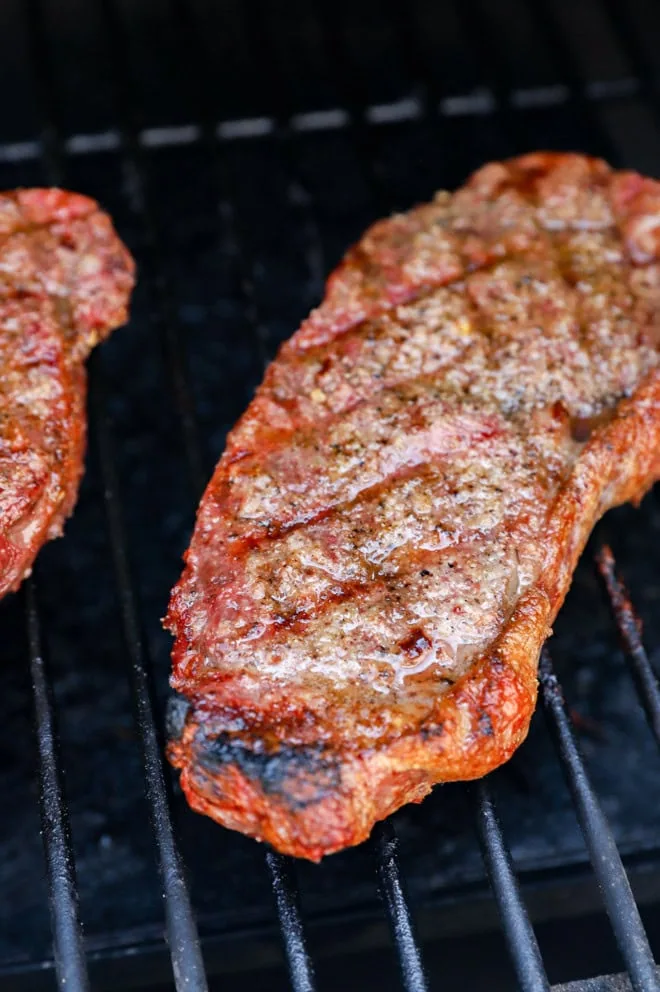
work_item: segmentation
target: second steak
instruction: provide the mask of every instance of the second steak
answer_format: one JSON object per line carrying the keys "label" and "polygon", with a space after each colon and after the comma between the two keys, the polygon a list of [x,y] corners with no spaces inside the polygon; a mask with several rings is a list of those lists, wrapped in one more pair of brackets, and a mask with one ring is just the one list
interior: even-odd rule
{"label": "second steak", "polygon": [[64,521],[73,508],[82,471],[86,431],[84,361],[92,347],[126,319],[128,300],[133,283],[134,264],[106,216],[88,197],[55,189],[32,189],[0,194],[0,531],[0,595],[16,588],[29,571],[43,542],[60,534]]}

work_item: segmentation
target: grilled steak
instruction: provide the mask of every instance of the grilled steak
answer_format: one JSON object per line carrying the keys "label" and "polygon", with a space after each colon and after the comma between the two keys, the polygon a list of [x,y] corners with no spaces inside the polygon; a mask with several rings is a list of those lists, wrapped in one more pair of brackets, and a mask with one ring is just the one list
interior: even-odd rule
{"label": "grilled steak", "polygon": [[133,282],[133,262],[116,235],[109,219],[90,198],[53,189],[34,189],[0,194],[0,354],[3,363],[0,378],[0,595],[16,588],[28,573],[41,544],[61,533],[64,520],[73,508],[82,471],[85,440],[85,374],[82,362],[94,345],[125,320],[127,301]]}
{"label": "grilled steak", "polygon": [[525,737],[537,695],[537,661],[590,530],[605,509],[640,497],[660,474],[660,374],[658,360],[660,297],[660,184],[580,155],[535,154],[480,169],[460,191],[373,226],[330,279],[325,300],[280,351],[246,413],[235,428],[202,501],[183,576],[173,592],[166,624],[176,637],[172,684],[188,703],[179,709],[170,755],[191,805],[225,825],[271,843],[282,851],[312,859],[364,840],[375,822],[408,802],[421,800],[436,782],[480,777],[508,758]]}

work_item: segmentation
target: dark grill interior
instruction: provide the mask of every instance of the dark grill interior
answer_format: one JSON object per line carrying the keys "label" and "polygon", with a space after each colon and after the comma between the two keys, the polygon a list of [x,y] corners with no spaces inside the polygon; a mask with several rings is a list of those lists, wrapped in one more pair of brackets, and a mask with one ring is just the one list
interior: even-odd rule
{"label": "dark grill interior", "polygon": [[[660,989],[651,957],[660,949],[660,700],[656,673],[660,641],[657,495],[608,516],[591,542],[560,618],[542,669],[542,700],[529,739],[509,765],[476,787],[446,786],[381,826],[368,844],[315,866],[291,863],[189,812],[161,759],[170,641],[158,625],[191,530],[197,499],[222,447],[224,434],[244,408],[267,360],[321,296],[323,277],[371,220],[458,184],[483,161],[538,147],[582,149],[660,176],[660,8],[649,0],[503,1],[294,3],[128,0],[13,0],[0,6],[0,182],[3,187],[61,182],[100,199],[137,257],[141,275],[130,324],[99,351],[90,368],[90,452],[79,504],[63,539],[47,547],[22,592],[0,604],[2,751],[0,989],[173,988],[211,989],[547,989],[550,984],[626,970],[635,990]],[[572,991],[625,988],[614,979],[571,984]],[[643,620],[646,655],[618,569]]]}

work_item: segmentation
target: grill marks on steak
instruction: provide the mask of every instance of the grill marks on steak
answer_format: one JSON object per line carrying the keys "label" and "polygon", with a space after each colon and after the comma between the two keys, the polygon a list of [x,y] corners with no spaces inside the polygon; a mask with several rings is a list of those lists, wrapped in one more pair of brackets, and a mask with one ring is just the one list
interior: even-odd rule
{"label": "grill marks on steak", "polygon": [[[260,650],[273,655],[292,649],[292,633],[308,634],[314,613],[322,613],[318,623],[344,629],[346,623],[360,624],[364,619],[365,598],[372,597],[380,614],[402,613],[397,598],[397,582],[409,579],[408,592],[417,612],[438,618],[446,614],[452,627],[469,616],[483,628],[483,603],[472,610],[454,572],[430,571],[413,596],[410,578],[431,567],[445,550],[460,544],[461,559],[473,553],[477,569],[484,550],[471,548],[469,542],[487,534],[497,553],[529,581],[536,567],[525,535],[542,525],[548,488],[557,481],[551,465],[540,472],[534,438],[524,444],[519,436],[503,432],[478,445],[471,437],[439,464],[423,464],[309,525],[293,528],[277,540],[254,544],[248,553],[232,552],[219,561],[210,555],[200,562],[200,582],[214,584],[218,591],[204,634],[210,637],[209,648],[197,654],[199,659],[225,643],[224,649],[249,667]],[[338,646],[333,657],[333,685],[350,680],[351,674],[336,664]],[[395,643],[392,635],[375,641],[374,660],[381,661],[382,645]],[[565,433],[565,417],[543,424],[544,434],[552,429]],[[406,611],[401,617],[399,639],[406,639],[405,626],[415,619]],[[306,656],[293,665],[300,675],[310,658]],[[453,643],[457,635],[448,631],[437,640]],[[277,677],[293,675],[284,666]],[[506,582],[493,590],[497,595],[508,586]],[[329,651],[328,631],[323,650]]]}
{"label": "grill marks on steak", "polygon": [[[429,559],[436,553],[478,533],[490,533],[501,527],[506,511],[506,498],[499,480],[487,472],[487,464],[477,464],[467,455],[454,458],[446,471],[428,465],[395,479],[386,490],[380,489],[308,526],[293,529],[276,541],[255,547],[244,563],[239,559],[227,558],[228,572],[222,576],[223,588],[212,623],[215,634],[234,642],[238,634],[254,639],[309,615],[323,603],[344,599],[383,576],[395,574]],[[532,514],[543,492],[531,474],[527,472],[529,509]],[[512,463],[521,454],[505,441],[498,445],[499,455]],[[209,565],[209,578],[219,573]],[[526,497],[519,491],[515,496],[519,502]]]}
{"label": "grill marks on steak", "polygon": [[61,533],[63,521],[72,509],[81,473],[85,439],[85,373],[81,364],[93,345],[126,319],[126,305],[133,282],[133,263],[107,218],[89,198],[53,189],[32,189],[0,194],[0,353],[3,365],[0,380],[0,595],[17,587],[28,572],[41,543]]}
{"label": "grill marks on steak", "polygon": [[[660,186],[631,173],[613,173],[604,163],[576,155],[535,155],[483,168],[457,193],[374,226],[330,280],[325,300],[281,350],[246,414],[234,430],[202,502],[183,577],[174,591],[167,622],[176,636],[172,684],[193,703],[179,739],[170,750],[191,804],[216,818],[293,853],[314,858],[363,838],[377,818],[426,793],[434,781],[475,777],[506,758],[525,734],[535,698],[538,654],[592,524],[610,504],[639,496],[660,472],[656,444],[660,406],[658,363]],[[292,760],[292,779],[270,790],[267,763],[287,756]],[[312,778],[335,783],[308,797]],[[260,774],[245,755],[261,755]]]}

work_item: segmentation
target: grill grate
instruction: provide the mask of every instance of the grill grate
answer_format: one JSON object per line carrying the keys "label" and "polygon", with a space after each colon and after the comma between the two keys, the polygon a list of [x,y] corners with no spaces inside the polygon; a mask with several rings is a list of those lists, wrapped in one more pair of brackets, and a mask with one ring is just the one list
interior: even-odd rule
{"label": "grill grate", "polygon": [[638,693],[644,707],[648,721],[656,740],[660,746],[660,687],[642,642],[639,622],[636,616],[625,586],[617,574],[613,555],[609,546],[605,545],[600,548],[596,558],[597,565],[605,583],[607,592],[627,655],[632,675],[635,680]]}
{"label": "grill grate", "polygon": [[102,385],[97,367],[93,363],[91,387],[94,400],[93,417],[101,460],[105,502],[126,647],[126,656],[142,748],[146,789],[159,857],[166,911],[166,923],[176,987],[205,992],[207,986],[197,932],[183,871],[174,837],[163,770],[162,748],[163,738],[158,732],[154,711],[153,691],[146,664],[136,605],[136,597],[131,577],[126,536],[123,523],[112,437],[104,412]]}
{"label": "grill grate", "polygon": [[635,992],[660,989],[653,958],[626,874],[609,827],[591,785],[572,733],[559,686],[548,653],[543,650],[540,667],[541,693],[545,709],[575,806],[594,869],[617,942],[627,966],[632,986]]}
{"label": "grill grate", "polygon": [[63,796],[51,689],[49,683],[43,658],[34,579],[28,579],[25,596],[31,673],[39,749],[40,801],[42,817],[42,828],[50,894],[54,954],[56,971],[63,986],[86,992],[89,987],[80,923],[73,854],[68,816]]}
{"label": "grill grate", "polygon": [[[573,57],[560,17],[542,5],[514,4],[545,36],[561,69],[561,83],[518,87],[505,54],[508,46],[491,44],[491,24],[478,2],[458,2],[456,23],[476,50],[476,62],[486,67],[485,87],[464,94],[450,92],[451,82],[430,72],[419,32],[411,27],[413,14],[392,3],[392,22],[400,35],[402,66],[417,81],[413,94],[386,99],[358,64],[332,10],[324,8],[317,23],[341,79],[334,81],[342,105],[292,112],[280,65],[268,36],[266,6],[251,5],[247,35],[273,91],[264,95],[267,116],[249,115],[217,122],[212,74],[192,5],[173,0],[172,15],[194,86],[195,120],[164,127],[144,127],[139,111],[137,71],[118,2],[100,0],[101,23],[111,54],[114,127],[91,134],[67,135],[62,121],[42,0],[34,0],[26,7],[31,70],[40,108],[40,137],[0,146],[0,162],[42,160],[44,181],[65,182],[72,158],[106,153],[120,157],[124,177],[123,196],[140,233],[142,277],[150,296],[153,324],[162,345],[194,498],[199,495],[207,470],[168,271],[168,251],[163,240],[144,151],[158,147],[198,146],[212,159],[215,192],[230,205],[224,228],[238,262],[241,302],[253,351],[263,366],[275,346],[253,276],[258,266],[239,220],[237,179],[223,158],[226,145],[272,136],[294,198],[311,276],[309,296],[317,296],[330,248],[315,215],[314,201],[292,148],[298,134],[346,129],[375,215],[386,212],[397,199],[385,178],[378,129],[418,122],[437,131],[444,154],[453,155],[446,133],[450,122],[457,122],[460,137],[463,118],[487,120],[480,158],[503,155],[530,144],[528,108],[558,108],[570,128],[583,128],[588,145],[616,162],[621,156],[599,112],[609,99],[631,91],[626,77],[590,92]],[[163,763],[158,703],[141,626],[137,590],[132,574],[117,458],[101,359],[94,357],[90,371],[91,432],[98,452],[126,659],[142,751],[147,793],[160,863],[172,972],[177,989],[204,990],[207,985],[191,902],[177,848]],[[52,691],[43,657],[35,581],[26,584],[25,603],[39,752],[43,834],[50,891],[55,970],[61,987],[82,991],[89,987],[85,948],[80,927],[73,854],[56,739]],[[557,679],[545,653],[541,673],[541,695],[607,911],[634,990],[660,989],[653,960],[621,859],[575,743]],[[536,938],[522,898],[488,782],[472,787],[478,836],[519,987],[527,992],[550,988]],[[378,826],[370,843],[384,906],[399,960],[403,987],[409,992],[428,988],[411,910],[405,894],[395,829],[390,822]],[[309,992],[317,987],[306,941],[294,864],[271,852],[266,857],[293,990]],[[604,547],[597,557],[638,690],[656,737],[660,735],[660,690],[610,550]],[[617,27],[639,79],[651,77],[625,15],[616,10]],[[582,982],[574,992],[592,986]]]}
{"label": "grill grate", "polygon": [[488,784],[483,780],[474,789],[477,813],[477,826],[483,854],[489,877],[501,914],[503,928],[520,987],[523,992],[538,992],[549,989],[549,985],[534,932],[521,897],[510,854],[503,837]]}
{"label": "grill grate", "polygon": [[403,986],[406,992],[426,992],[427,984],[420,950],[416,936],[412,916],[406,897],[401,877],[398,854],[398,840],[392,825],[388,822],[377,824],[372,834],[371,841],[375,856],[380,889],[390,924],[392,936],[396,946],[400,964]]}
{"label": "grill grate", "polygon": [[307,950],[301,915],[299,892],[292,868],[290,859],[272,851],[265,856],[270,871],[280,924],[281,933],[286,955],[293,992],[313,992],[315,986],[313,966]]}

